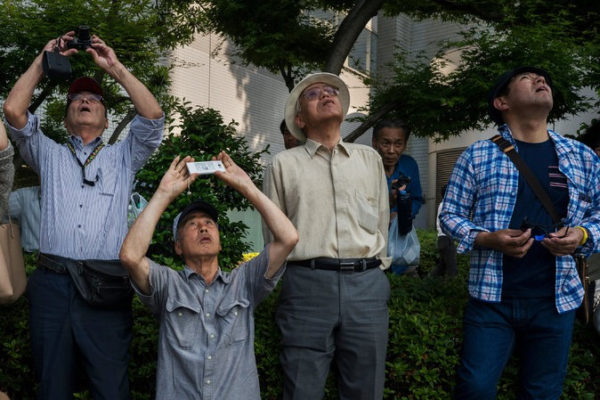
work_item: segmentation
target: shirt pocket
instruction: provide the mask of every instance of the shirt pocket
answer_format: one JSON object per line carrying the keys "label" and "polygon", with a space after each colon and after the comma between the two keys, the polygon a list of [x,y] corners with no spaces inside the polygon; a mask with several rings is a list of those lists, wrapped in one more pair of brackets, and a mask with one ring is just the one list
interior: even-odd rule
{"label": "shirt pocket", "polygon": [[217,308],[216,312],[221,333],[224,339],[224,345],[229,346],[237,342],[247,341],[249,333],[249,318],[250,314],[249,306],[250,304],[248,300],[243,299],[221,305]]}
{"label": "shirt pocket", "polygon": [[98,183],[100,185],[99,190],[101,194],[111,196],[115,194],[117,179],[118,169],[117,162],[115,154],[109,154],[102,159],[102,164],[97,170],[97,174],[99,178]]}
{"label": "shirt pocket", "polygon": [[375,206],[376,199],[373,197],[369,197],[359,191],[355,191],[355,198],[357,202],[358,207],[356,209],[359,225],[369,233],[375,233],[378,228],[379,219],[376,207]]}
{"label": "shirt pocket", "polygon": [[168,299],[166,306],[166,318],[168,330],[167,335],[174,336],[178,343],[183,348],[191,348],[197,337],[200,327],[200,316],[201,308],[199,304],[178,299]]}

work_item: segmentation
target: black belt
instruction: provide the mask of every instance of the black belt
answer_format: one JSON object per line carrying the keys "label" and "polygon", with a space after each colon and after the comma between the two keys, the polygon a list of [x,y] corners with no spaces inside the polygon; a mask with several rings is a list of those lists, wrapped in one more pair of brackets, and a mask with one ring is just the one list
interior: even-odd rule
{"label": "black belt", "polygon": [[344,258],[340,259],[336,258],[326,258],[322,257],[320,258],[316,258],[304,260],[298,260],[290,261],[286,264],[289,266],[300,266],[315,269],[349,272],[360,272],[377,267],[381,264],[381,260],[374,257],[370,258]]}
{"label": "black belt", "polygon": [[61,274],[65,274],[68,272],[66,267],[66,263],[70,261],[73,262],[74,260],[58,256],[48,254],[40,253],[38,257],[38,261],[37,265],[43,269],[49,270],[56,273]]}

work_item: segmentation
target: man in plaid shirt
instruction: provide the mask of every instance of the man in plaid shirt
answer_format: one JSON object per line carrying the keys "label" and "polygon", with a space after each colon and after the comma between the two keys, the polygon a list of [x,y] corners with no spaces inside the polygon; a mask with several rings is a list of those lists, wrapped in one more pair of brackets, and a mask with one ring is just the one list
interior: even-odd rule
{"label": "man in plaid shirt", "polygon": [[499,134],[512,144],[547,192],[557,212],[562,219],[560,225],[555,223],[510,159],[490,140],[479,141],[470,146],[458,159],[448,185],[440,218],[442,229],[459,241],[458,253],[471,252],[469,280],[469,298],[464,317],[464,339],[455,395],[457,399],[495,399],[496,385],[511,354],[515,351],[520,355],[520,398],[543,399],[558,399],[562,392],[576,308],[582,303],[583,291],[572,254],[577,251],[587,255],[600,250],[600,165],[595,154],[583,145],[547,129],[547,118],[553,106],[552,85],[548,72],[534,67],[520,67],[503,74],[492,89],[488,100],[490,116],[499,127]]}

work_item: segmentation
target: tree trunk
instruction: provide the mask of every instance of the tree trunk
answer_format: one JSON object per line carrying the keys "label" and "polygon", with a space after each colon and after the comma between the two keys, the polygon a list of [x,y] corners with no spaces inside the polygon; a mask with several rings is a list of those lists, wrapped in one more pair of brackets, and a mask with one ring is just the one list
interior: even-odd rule
{"label": "tree trunk", "polygon": [[120,135],[122,131],[136,115],[136,111],[133,107],[120,122],[116,128],[115,129],[108,142],[108,144],[114,144]]}
{"label": "tree trunk", "polygon": [[380,119],[395,108],[400,106],[400,103],[396,102],[386,104],[369,115],[366,120],[343,139],[346,142],[353,142],[359,137],[363,134],[371,127]]}
{"label": "tree trunk", "polygon": [[289,65],[280,65],[279,69],[280,69],[281,76],[282,76],[287,87],[290,92],[292,91],[295,85],[294,78],[294,76],[292,72],[292,66],[288,64]]}
{"label": "tree trunk", "polygon": [[360,0],[350,11],[344,19],[336,32],[332,46],[332,50],[328,59],[325,64],[324,71],[336,74],[340,73],[347,57],[358,37],[369,20],[375,16],[385,0]]}

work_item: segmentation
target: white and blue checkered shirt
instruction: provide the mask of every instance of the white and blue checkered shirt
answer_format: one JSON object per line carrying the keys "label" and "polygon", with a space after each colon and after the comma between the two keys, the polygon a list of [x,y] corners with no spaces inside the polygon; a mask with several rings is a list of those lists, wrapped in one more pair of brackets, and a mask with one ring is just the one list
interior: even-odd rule
{"label": "white and blue checkered shirt", "polygon": [[[484,301],[497,302],[501,301],[503,275],[502,270],[503,253],[485,248],[474,248],[475,236],[482,231],[496,231],[508,228],[517,198],[518,170],[509,158],[491,140],[483,140],[475,143],[465,150],[457,161],[448,184],[440,217],[442,229],[459,241],[457,252],[462,253],[471,251],[469,290],[471,296]],[[557,153],[560,171],[566,176],[568,183],[569,199],[566,222],[571,227],[579,225],[587,228],[590,234],[588,241],[579,251],[587,255],[600,251],[600,162],[597,156],[583,144],[563,137],[552,131],[548,131]],[[556,257],[555,306],[560,313],[578,308],[583,298],[583,289],[577,273],[574,259],[570,256]],[[502,136],[517,147],[508,127],[504,125],[499,131]]]}
{"label": "white and blue checkered shirt", "polygon": [[[161,141],[164,122],[164,117],[156,120],[150,120],[137,115],[132,122],[129,135],[122,142],[105,146],[85,169],[87,179],[96,181],[94,186],[83,184],[82,169],[69,149],[45,136],[41,131],[39,117],[28,112],[28,121],[24,128],[18,129],[8,125],[11,136],[21,156],[40,175],[42,192],[41,203],[40,252],[78,260],[87,259],[117,259],[122,242],[127,232],[127,207],[135,173],[159,145]],[[80,161],[84,163],[101,139],[97,138],[84,147],[80,137],[70,136],[70,140]]]}

